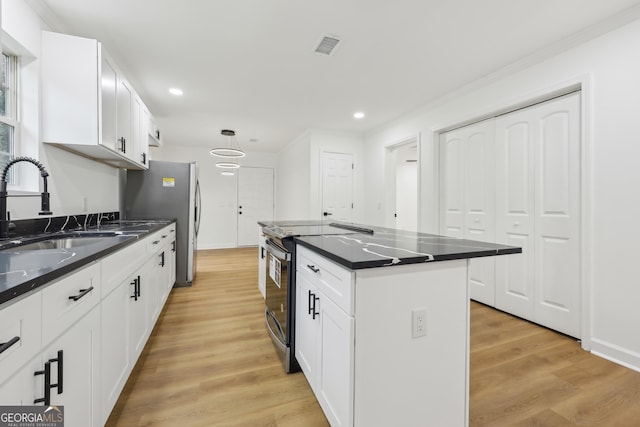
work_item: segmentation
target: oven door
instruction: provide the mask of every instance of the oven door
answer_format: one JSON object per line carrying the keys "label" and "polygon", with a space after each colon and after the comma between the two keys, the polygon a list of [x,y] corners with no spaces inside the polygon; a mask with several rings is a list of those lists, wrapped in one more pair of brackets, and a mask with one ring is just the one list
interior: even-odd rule
{"label": "oven door", "polygon": [[281,358],[289,358],[290,346],[290,341],[288,333],[287,317],[288,307],[288,277],[291,258],[291,254],[281,248],[271,241],[267,239],[266,244],[266,310],[265,314],[267,327],[276,348],[281,354]]}

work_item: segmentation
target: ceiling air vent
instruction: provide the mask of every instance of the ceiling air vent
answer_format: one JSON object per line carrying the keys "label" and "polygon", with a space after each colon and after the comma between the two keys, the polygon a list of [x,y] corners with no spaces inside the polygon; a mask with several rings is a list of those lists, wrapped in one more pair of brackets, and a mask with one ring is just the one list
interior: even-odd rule
{"label": "ceiling air vent", "polygon": [[328,55],[332,54],[332,53],[340,42],[340,38],[338,36],[328,35],[323,35],[319,42],[315,48],[315,52],[318,53]]}

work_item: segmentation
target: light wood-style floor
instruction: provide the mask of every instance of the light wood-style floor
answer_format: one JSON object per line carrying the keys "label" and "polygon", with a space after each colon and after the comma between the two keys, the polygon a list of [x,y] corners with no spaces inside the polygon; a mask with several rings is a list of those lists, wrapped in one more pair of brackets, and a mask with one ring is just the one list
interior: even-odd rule
{"label": "light wood-style floor", "polygon": [[[199,251],[197,277],[193,287],[174,289],[146,347],[107,423],[109,427],[157,426],[183,427],[216,426],[276,426],[309,427],[328,425],[303,375],[284,373],[265,329],[263,317],[264,303],[257,289],[257,254],[255,248]],[[470,426],[613,426],[628,427],[640,425],[640,374],[582,351],[575,340],[482,305],[471,303],[471,322]]]}

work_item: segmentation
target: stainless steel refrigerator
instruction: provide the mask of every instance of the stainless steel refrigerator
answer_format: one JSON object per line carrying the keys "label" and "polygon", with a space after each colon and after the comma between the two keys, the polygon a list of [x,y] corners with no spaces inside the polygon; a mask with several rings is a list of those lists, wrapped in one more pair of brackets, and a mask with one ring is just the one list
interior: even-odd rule
{"label": "stainless steel refrigerator", "polygon": [[177,219],[176,236],[176,286],[190,286],[195,276],[196,261],[195,252],[197,248],[197,237],[200,220],[200,191],[197,175],[197,162],[185,163],[158,161],[150,161],[148,171],[127,170],[123,214],[125,219]]}

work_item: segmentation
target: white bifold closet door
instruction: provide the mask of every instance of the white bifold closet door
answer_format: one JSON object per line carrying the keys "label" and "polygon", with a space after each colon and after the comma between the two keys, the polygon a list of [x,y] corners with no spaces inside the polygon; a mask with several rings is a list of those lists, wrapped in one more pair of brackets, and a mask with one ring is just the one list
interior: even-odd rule
{"label": "white bifold closet door", "polygon": [[[495,242],[495,204],[494,119],[484,121],[454,130],[441,135],[442,200],[441,233],[448,236],[490,242]],[[493,306],[495,301],[495,287],[494,283],[495,265],[494,257],[469,259],[469,272],[470,295],[472,299]]]}
{"label": "white bifold closet door", "polygon": [[498,242],[523,247],[523,254],[496,257],[496,282],[495,307],[575,337],[580,337],[581,302],[580,227],[580,96],[578,92],[497,117],[495,121],[496,139],[495,151],[496,191],[496,238]]}

